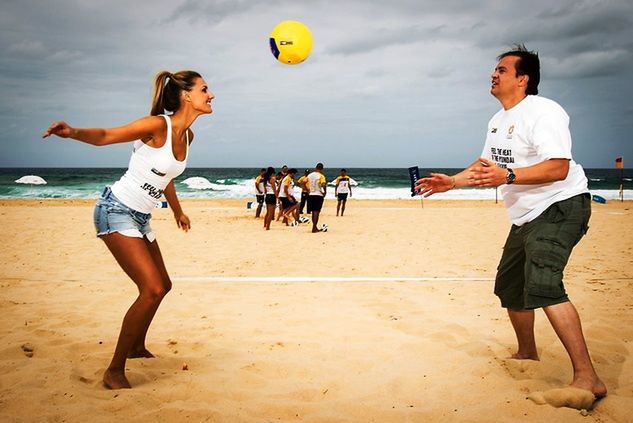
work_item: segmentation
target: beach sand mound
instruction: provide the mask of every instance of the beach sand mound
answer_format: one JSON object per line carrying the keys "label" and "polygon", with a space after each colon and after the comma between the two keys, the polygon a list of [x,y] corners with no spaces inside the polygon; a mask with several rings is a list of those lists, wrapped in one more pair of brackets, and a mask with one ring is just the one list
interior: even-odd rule
{"label": "beach sand mound", "polygon": [[592,392],[586,390],[573,387],[552,389],[544,392],[538,391],[532,393],[527,397],[531,400],[540,405],[549,404],[555,407],[567,407],[582,410],[589,410],[592,408],[596,398]]}

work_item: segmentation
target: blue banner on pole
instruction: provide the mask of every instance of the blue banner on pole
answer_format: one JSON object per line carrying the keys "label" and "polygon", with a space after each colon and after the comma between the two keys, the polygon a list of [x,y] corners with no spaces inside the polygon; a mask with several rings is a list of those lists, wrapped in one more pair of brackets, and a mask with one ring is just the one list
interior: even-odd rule
{"label": "blue banner on pole", "polygon": [[413,197],[417,195],[418,195],[418,193],[415,188],[415,186],[417,182],[420,177],[419,174],[419,170],[418,166],[414,166],[408,168],[411,184],[411,196]]}

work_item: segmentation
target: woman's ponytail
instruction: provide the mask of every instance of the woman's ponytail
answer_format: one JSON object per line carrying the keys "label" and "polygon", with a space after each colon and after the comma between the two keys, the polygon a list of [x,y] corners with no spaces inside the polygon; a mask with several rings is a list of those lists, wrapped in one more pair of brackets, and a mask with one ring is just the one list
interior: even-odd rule
{"label": "woman's ponytail", "polygon": [[189,91],[194,87],[196,78],[201,78],[200,74],[194,71],[184,70],[173,74],[167,71],[162,71],[157,74],[154,81],[154,92],[150,115],[164,115],[165,111],[175,113],[180,107],[180,95],[181,91]]}

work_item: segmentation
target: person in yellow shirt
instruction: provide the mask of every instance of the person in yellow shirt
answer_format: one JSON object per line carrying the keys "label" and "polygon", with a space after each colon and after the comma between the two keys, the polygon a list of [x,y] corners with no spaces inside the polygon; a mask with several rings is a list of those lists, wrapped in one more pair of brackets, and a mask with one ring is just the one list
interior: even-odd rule
{"label": "person in yellow shirt", "polygon": [[335,197],[337,197],[337,209],[336,216],[339,216],[339,209],[341,218],[344,215],[347,198],[352,196],[351,180],[347,173],[346,169],[341,169],[340,175],[335,180]]}
{"label": "person in yellow shirt", "polygon": [[257,204],[256,214],[255,218],[259,218],[261,213],[265,197],[264,186],[264,176],[266,173],[266,168],[261,168],[259,175],[255,179],[256,198]]}
{"label": "person in yellow shirt", "polygon": [[297,172],[297,170],[293,168],[288,171],[288,174],[283,179],[280,185],[278,197],[281,204],[280,216],[283,216],[283,222],[287,225],[297,226],[298,218],[298,203],[294,196],[294,178]]}
{"label": "person in yellow shirt", "polygon": [[[304,207],[307,202],[307,200],[310,190],[308,184],[308,179],[307,177],[310,172],[307,168],[306,170],[305,168],[304,175],[299,178],[297,182],[302,191],[301,194],[299,213],[303,214]],[[308,207],[307,213],[312,212]]]}

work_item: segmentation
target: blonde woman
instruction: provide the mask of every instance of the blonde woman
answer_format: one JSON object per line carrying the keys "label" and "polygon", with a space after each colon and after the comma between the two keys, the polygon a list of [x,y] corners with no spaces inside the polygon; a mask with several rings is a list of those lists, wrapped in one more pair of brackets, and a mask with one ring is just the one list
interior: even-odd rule
{"label": "blonde woman", "polygon": [[102,239],[120,266],[138,287],[139,294],[125,315],[113,357],[103,376],[104,385],[110,389],[132,388],[125,375],[126,358],[153,357],[152,353],[145,348],[145,337],[154,316],[163,298],[170,290],[172,285],[153,231],[150,226],[151,213],[163,194],[172,209],[177,226],[187,232],[191,226],[188,216],[184,214],[177,197],[173,180],[184,171],[189,155],[189,147],[194,137],[190,127],[198,116],[212,113],[211,102],[214,98],[206,82],[198,72],[184,70],[173,74],[164,70],[155,76],[155,88],[150,115],[123,126],[114,128],[75,128],[62,121],[53,122],[43,135],[44,138],[54,135],[64,138],[70,138],[96,146],[100,146],[133,141],[133,150],[127,172],[110,187],[105,188],[94,209],[94,221],[98,237]]}

